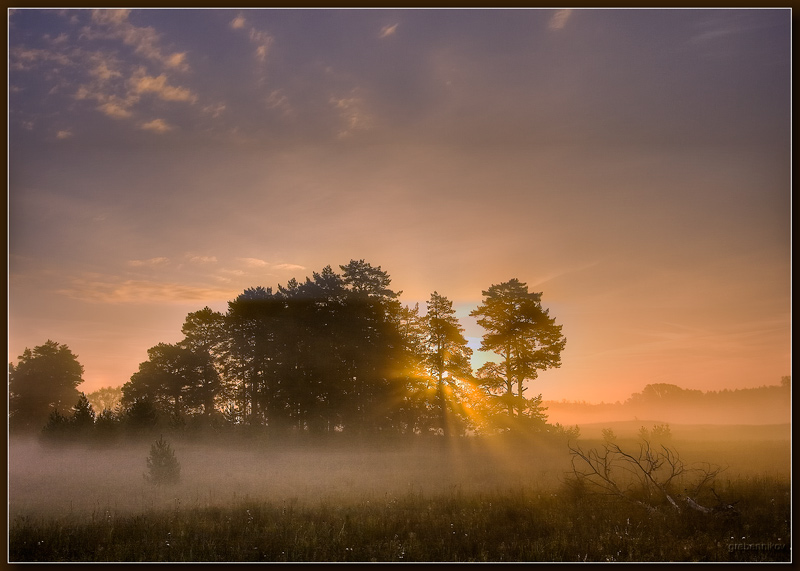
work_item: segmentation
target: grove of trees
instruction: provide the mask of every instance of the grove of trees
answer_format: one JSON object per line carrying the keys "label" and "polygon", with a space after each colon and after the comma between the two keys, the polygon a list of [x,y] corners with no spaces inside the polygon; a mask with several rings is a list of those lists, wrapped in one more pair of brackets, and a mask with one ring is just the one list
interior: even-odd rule
{"label": "grove of trees", "polygon": [[77,358],[67,346],[48,339],[43,345],[36,347],[32,350],[27,348],[19,358],[16,366],[9,364],[9,427],[18,429],[41,428],[46,423],[50,414],[54,411],[61,413],[70,409],[78,401],[79,393],[76,387],[83,381],[82,377],[84,370]]}
{"label": "grove of trees", "polygon": [[[337,272],[330,265],[301,282],[294,279],[274,289],[261,287],[248,288],[229,303],[226,314],[206,308],[188,314],[182,329],[183,339],[175,344],[160,343],[148,350],[148,358],[123,386],[119,405],[98,415],[96,423],[120,421],[148,423],[159,417],[176,427],[191,423],[212,426],[259,426],[270,434],[311,433],[459,434],[505,430],[522,423],[543,429],[545,418],[540,395],[528,399],[526,393],[539,371],[558,366],[565,343],[561,328],[541,305],[541,293],[529,292],[526,284],[514,279],[483,291],[483,303],[472,313],[486,331],[480,349],[495,352],[500,360],[485,364],[474,374],[470,362],[471,352],[450,300],[434,291],[422,316],[419,306],[403,306],[387,272],[362,260],[352,260]],[[62,412],[76,403],[83,369],[66,347],[51,342],[24,353],[16,366],[10,365],[11,418],[14,426],[43,426],[54,409]],[[94,403],[116,402],[119,396],[111,389],[89,395]]]}

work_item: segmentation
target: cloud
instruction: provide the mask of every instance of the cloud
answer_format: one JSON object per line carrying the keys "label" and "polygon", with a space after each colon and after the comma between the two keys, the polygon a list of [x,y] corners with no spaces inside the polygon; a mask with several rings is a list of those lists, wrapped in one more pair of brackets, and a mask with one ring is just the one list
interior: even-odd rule
{"label": "cloud", "polygon": [[265,103],[268,109],[272,109],[279,110],[284,115],[288,115],[292,114],[292,108],[287,97],[281,89],[271,91],[265,100]]}
{"label": "cloud", "polygon": [[106,82],[115,78],[123,77],[119,69],[119,62],[112,56],[99,52],[94,52],[89,57],[89,61],[92,67],[88,73],[101,82]]}
{"label": "cloud", "polygon": [[212,118],[216,118],[220,116],[224,112],[228,109],[224,103],[220,103],[213,105],[208,105],[203,108],[203,112],[210,114]]}
{"label": "cloud", "polygon": [[66,139],[72,137],[72,132],[68,130],[59,130],[56,135],[57,139]]}
{"label": "cloud", "polygon": [[303,270],[307,268],[305,266],[294,264],[284,263],[282,264],[277,264],[273,266],[274,269],[283,270]]}
{"label": "cloud", "polygon": [[186,102],[193,103],[197,101],[197,96],[188,89],[168,85],[166,75],[162,74],[156,77],[147,75],[145,69],[140,67],[134,74],[129,81],[129,85],[135,94],[151,93],[163,100],[168,101]]}
{"label": "cloud", "polygon": [[[288,263],[272,264],[263,260],[255,258],[237,258],[237,260],[244,263],[248,268],[267,268],[275,270],[301,270],[306,269],[305,266]],[[229,273],[235,273],[238,275],[242,275],[238,272],[228,270]]]}
{"label": "cloud", "polygon": [[[168,68],[188,72],[189,68],[185,60],[185,52],[164,53],[160,45],[160,35],[151,27],[138,27],[127,21],[131,11],[126,9],[97,9],[92,11],[92,22],[103,27],[107,30],[107,37],[120,40],[125,44],[134,48],[134,52],[146,58],[160,63]],[[92,29],[84,29],[84,35],[91,38],[96,35]]]}
{"label": "cloud", "polygon": [[160,282],[144,280],[125,280],[121,281],[113,277],[90,279],[74,278],[71,282],[69,287],[57,290],[57,293],[74,299],[102,303],[163,303],[186,302],[207,302],[230,299],[236,295],[236,291],[215,287],[196,286],[171,282]]}
{"label": "cloud", "polygon": [[[89,73],[94,80],[79,86],[74,96],[77,100],[93,100],[98,103],[97,110],[110,117],[117,119],[126,119],[133,115],[132,108],[141,101],[143,95],[149,94],[165,101],[194,104],[199,97],[188,89],[170,85],[165,74],[154,76],[148,75],[143,67],[138,67],[126,82],[122,82],[123,73],[118,70],[120,66],[117,61],[102,54],[96,53],[88,56],[91,66]],[[163,122],[151,122],[146,128],[161,131],[169,130],[168,126]],[[118,95],[119,91],[124,91],[124,95]]]}
{"label": "cloud", "polygon": [[384,38],[388,36],[394,35],[399,24],[395,24],[393,25],[387,25],[382,28],[379,35],[379,38]]}
{"label": "cloud", "polygon": [[174,127],[166,123],[163,119],[158,118],[153,120],[139,125],[139,129],[147,130],[155,132],[162,133],[172,130]]}
{"label": "cloud", "polygon": [[108,116],[114,118],[129,118],[132,114],[124,103],[117,101],[109,101],[98,106],[99,110]]}
{"label": "cloud", "polygon": [[[250,41],[256,46],[255,55],[259,62],[264,63],[268,57],[269,51],[274,41],[274,37],[267,32],[262,31],[250,26],[248,33]],[[243,16],[239,15],[230,22],[231,29],[244,29],[246,26],[246,22]]]}
{"label": "cloud", "polygon": [[230,22],[230,26],[234,29],[240,29],[244,27],[246,20],[241,14],[236,17]]}
{"label": "cloud", "polygon": [[265,63],[269,50],[275,39],[268,33],[251,28],[250,33],[250,39],[252,43],[256,44],[256,57],[260,62]]}
{"label": "cloud", "polygon": [[190,259],[191,262],[204,264],[207,263],[216,263],[218,259],[214,256],[192,256]]}
{"label": "cloud", "polygon": [[265,267],[269,265],[269,263],[263,260],[255,258],[238,258],[236,259],[242,262],[249,267]]}
{"label": "cloud", "polygon": [[338,134],[338,138],[346,138],[358,131],[364,131],[368,130],[372,127],[373,123],[372,117],[364,111],[364,100],[360,97],[353,95],[354,96],[340,98],[332,97],[329,101],[332,106],[338,111],[339,115],[345,126]]}
{"label": "cloud", "polygon": [[571,15],[572,11],[571,9],[562,9],[556,11],[551,18],[548,24],[548,28],[551,30],[560,30],[564,28],[567,22]]}
{"label": "cloud", "polygon": [[12,70],[27,71],[33,70],[40,65],[46,63],[51,63],[60,66],[69,66],[73,65],[73,61],[65,54],[59,51],[43,49],[19,47],[11,50],[9,60],[9,65]]}
{"label": "cloud", "polygon": [[68,41],[69,37],[67,33],[62,33],[57,36],[58,37],[52,38],[49,34],[45,34],[44,38],[49,41],[53,44],[57,45],[62,44]]}
{"label": "cloud", "polygon": [[128,260],[127,265],[135,267],[150,266],[161,266],[169,262],[169,259],[165,257],[157,257],[144,260]]}

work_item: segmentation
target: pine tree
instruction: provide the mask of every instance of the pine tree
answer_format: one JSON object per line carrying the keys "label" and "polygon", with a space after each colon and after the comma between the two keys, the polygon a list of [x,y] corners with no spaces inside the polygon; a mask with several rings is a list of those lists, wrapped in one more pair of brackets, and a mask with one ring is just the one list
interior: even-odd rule
{"label": "pine tree", "polygon": [[85,432],[91,430],[94,426],[96,415],[85,393],[81,392],[79,399],[75,406],[73,408],[73,413],[71,421],[75,430],[79,432]]}
{"label": "pine tree", "polygon": [[423,318],[426,350],[426,365],[436,386],[436,408],[438,408],[440,426],[445,437],[450,436],[450,429],[448,425],[447,410],[455,403],[453,398],[458,390],[458,383],[472,380],[472,372],[470,358],[472,353],[463,334],[464,330],[460,325],[450,300],[434,291],[427,303],[427,315]]}
{"label": "pine tree", "polygon": [[161,436],[151,447],[150,454],[147,460],[147,465],[149,474],[145,474],[145,479],[149,482],[156,485],[175,484],[180,481],[180,475],[181,467],[169,443]]}
{"label": "pine tree", "polygon": [[549,316],[549,311],[541,306],[541,292],[529,292],[527,285],[515,278],[483,291],[484,301],[470,315],[477,318],[478,324],[486,330],[482,340],[481,351],[494,351],[502,360],[498,363],[484,366],[482,373],[488,389],[494,392],[500,391],[501,400],[506,404],[508,415],[535,416],[535,399],[525,399],[525,383],[536,379],[540,370],[561,367],[560,356],[567,342],[561,332],[562,326],[555,323],[555,319]]}

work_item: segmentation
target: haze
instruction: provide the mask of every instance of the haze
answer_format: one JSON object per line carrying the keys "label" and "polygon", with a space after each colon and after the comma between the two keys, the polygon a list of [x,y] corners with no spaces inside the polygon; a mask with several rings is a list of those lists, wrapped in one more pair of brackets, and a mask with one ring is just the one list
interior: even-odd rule
{"label": "haze", "polygon": [[[355,258],[387,270],[405,305],[425,300],[434,289],[454,300],[474,349],[483,333],[468,315],[489,286],[516,277],[538,292],[568,339],[562,367],[542,374],[535,389],[547,398],[615,402],[653,382],[705,390],[773,385],[790,372],[790,10],[29,10],[9,12],[9,360],[50,338],[70,346],[85,368],[83,392],[127,382],[152,345],[177,341],[185,314],[207,306],[220,311],[246,287],[276,285]],[[475,369],[486,356],[475,352]]]}

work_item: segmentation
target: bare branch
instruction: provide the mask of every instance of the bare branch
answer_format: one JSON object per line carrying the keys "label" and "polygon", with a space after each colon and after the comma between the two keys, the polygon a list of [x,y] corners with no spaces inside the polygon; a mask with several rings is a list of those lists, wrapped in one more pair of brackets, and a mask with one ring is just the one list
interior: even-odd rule
{"label": "bare branch", "polygon": [[[707,464],[697,468],[689,468],[674,449],[661,444],[658,448],[653,447],[648,439],[644,439],[639,445],[638,454],[625,451],[617,443],[606,441],[601,448],[584,451],[578,446],[570,446],[572,474],[580,484],[589,484],[606,494],[612,495],[654,511],[657,505],[649,502],[666,500],[676,512],[681,513],[681,501],[691,509],[705,513],[716,513],[716,509],[703,506],[690,496],[688,487],[684,497],[679,496],[674,489],[674,482],[691,474],[697,474],[692,493],[695,495],[713,482],[721,468]],[[648,501],[641,501],[639,497],[644,497]]]}

